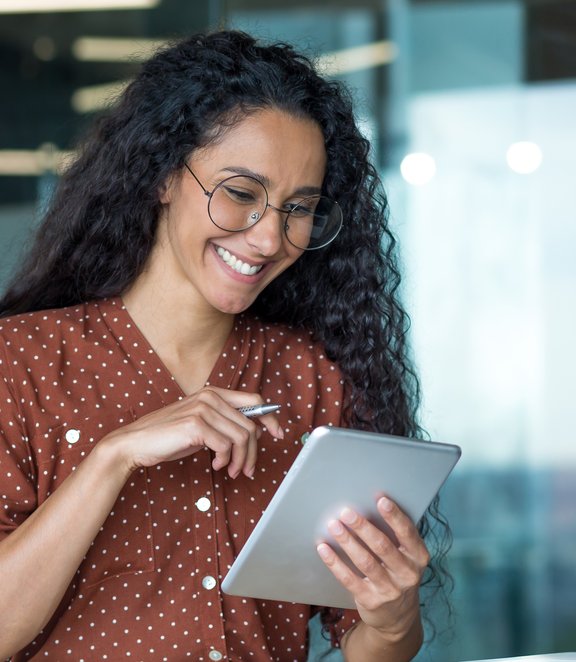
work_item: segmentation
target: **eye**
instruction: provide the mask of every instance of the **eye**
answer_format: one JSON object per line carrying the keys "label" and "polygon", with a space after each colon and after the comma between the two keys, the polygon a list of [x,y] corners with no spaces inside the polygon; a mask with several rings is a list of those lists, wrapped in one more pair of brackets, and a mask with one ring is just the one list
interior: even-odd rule
{"label": "eye", "polygon": [[236,186],[230,185],[223,185],[222,189],[232,200],[241,204],[249,204],[253,203],[257,200],[257,196],[255,192],[248,189],[242,188]]}
{"label": "eye", "polygon": [[304,217],[314,215],[316,206],[315,200],[311,199],[307,199],[302,201],[296,202],[290,202],[284,205],[285,210],[290,213],[291,217]]}

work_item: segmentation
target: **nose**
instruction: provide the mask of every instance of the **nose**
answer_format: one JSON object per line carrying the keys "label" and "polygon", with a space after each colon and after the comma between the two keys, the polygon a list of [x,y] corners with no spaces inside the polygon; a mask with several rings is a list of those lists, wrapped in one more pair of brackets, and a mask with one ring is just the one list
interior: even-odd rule
{"label": "nose", "polygon": [[244,231],[245,238],[249,245],[255,249],[260,255],[269,257],[276,254],[281,248],[284,242],[284,227],[286,220],[286,213],[281,211],[270,205],[268,205],[261,218],[253,225]]}

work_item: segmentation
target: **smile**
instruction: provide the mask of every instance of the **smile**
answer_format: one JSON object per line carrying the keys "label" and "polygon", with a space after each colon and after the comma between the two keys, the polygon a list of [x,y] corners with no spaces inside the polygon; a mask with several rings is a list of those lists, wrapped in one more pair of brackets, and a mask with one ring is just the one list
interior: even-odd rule
{"label": "smile", "polygon": [[244,275],[254,275],[260,271],[263,267],[263,265],[251,265],[241,260],[227,250],[219,246],[215,249],[217,253],[226,264],[237,272]]}

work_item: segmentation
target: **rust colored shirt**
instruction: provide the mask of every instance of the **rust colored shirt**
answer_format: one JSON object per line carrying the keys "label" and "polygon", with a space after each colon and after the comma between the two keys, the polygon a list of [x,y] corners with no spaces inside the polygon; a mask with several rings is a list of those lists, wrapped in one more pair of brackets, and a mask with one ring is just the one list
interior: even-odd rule
{"label": "rust colored shirt", "polygon": [[[44,659],[59,661],[124,660],[158,661],[164,660],[284,662],[307,660],[307,623],[316,608],[304,605],[226,596],[218,589],[221,581],[300,449],[302,435],[320,424],[340,425],[343,385],[340,372],[306,332],[270,325],[240,314],[208,381],[212,385],[261,393],[266,402],[281,402],[280,421],[287,436],[282,441],[265,432],[260,439],[258,461],[254,478],[229,479],[225,471],[212,471],[210,452],[204,449],[185,459],[138,470],[129,479],[83,561],[51,623],[13,660]],[[185,396],[174,379],[131,319],[119,298],[64,309],[31,313],[0,320],[0,539],[6,537],[48,498],[108,432]],[[347,612],[332,630],[334,642],[357,618],[356,612]]]}

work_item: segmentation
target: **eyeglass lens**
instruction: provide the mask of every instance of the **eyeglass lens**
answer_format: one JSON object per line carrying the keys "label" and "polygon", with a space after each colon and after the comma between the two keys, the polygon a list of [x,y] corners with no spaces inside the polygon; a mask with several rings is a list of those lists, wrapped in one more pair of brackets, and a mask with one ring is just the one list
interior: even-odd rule
{"label": "eyeglass lens", "polygon": [[[268,199],[266,188],[257,179],[247,176],[233,176],[221,182],[213,191],[210,198],[208,210],[211,219],[220,228],[229,231],[242,231],[259,221],[267,209]],[[339,231],[342,223],[342,214],[339,206],[332,200],[323,196],[313,196],[303,199],[297,199],[285,203],[286,216],[284,230],[289,241],[295,246],[302,249],[311,249],[323,247],[335,238]]]}

